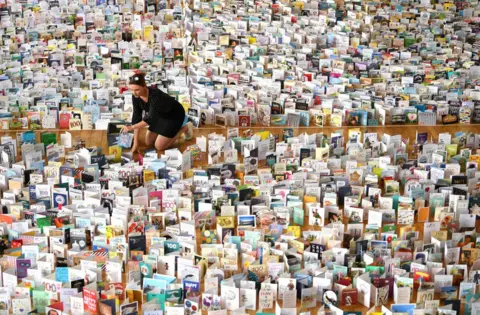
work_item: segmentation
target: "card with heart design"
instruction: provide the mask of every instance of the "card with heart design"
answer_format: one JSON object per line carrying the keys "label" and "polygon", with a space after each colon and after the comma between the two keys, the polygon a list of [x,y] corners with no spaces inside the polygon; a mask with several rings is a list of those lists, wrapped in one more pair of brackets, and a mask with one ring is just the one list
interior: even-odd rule
{"label": "card with heart design", "polygon": [[410,112],[406,114],[406,121],[405,119],[406,124],[417,124],[418,120],[418,114],[415,112]]}
{"label": "card with heart design", "polygon": [[28,298],[22,297],[24,298],[18,298],[12,299],[12,309],[14,314],[26,314],[31,311],[31,305],[29,296]]}

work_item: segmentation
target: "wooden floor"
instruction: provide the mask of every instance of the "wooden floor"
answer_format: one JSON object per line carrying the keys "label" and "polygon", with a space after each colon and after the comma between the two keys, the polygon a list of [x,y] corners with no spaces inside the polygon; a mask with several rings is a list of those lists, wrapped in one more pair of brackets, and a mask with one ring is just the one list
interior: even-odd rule
{"label": "wooden floor", "polygon": [[[70,133],[72,137],[72,146],[76,146],[74,145],[81,140],[83,140],[86,147],[97,147],[101,148],[102,152],[108,153],[107,134],[105,130],[76,130],[54,129],[47,129],[43,130],[35,130],[36,138],[36,143],[42,143],[41,138],[41,134],[45,132],[52,133],[56,133],[57,143],[61,144],[61,140],[60,135],[66,132]],[[24,132],[29,130],[0,130],[1,137],[7,136],[11,137],[15,139],[19,136]],[[72,148],[66,148],[65,151],[66,153],[74,149]],[[17,154],[21,156],[20,154],[21,150],[19,145]],[[17,144],[19,143],[17,140]]]}
{"label": "wooden floor", "polygon": [[[428,138],[429,142],[438,140],[438,135],[447,132],[453,134],[457,132],[465,132],[480,133],[480,125],[448,125],[426,126],[396,125],[390,126],[351,127],[346,126],[342,127],[313,127],[315,126],[306,127],[292,128],[294,137],[304,133],[310,134],[321,133],[328,135],[335,132],[342,132],[346,140],[350,129],[359,129],[363,134],[368,133],[378,133],[379,140],[383,134],[386,133],[392,136],[396,135],[400,135],[405,139],[409,139],[409,149],[411,149],[418,133],[428,132]],[[185,142],[181,136],[176,145],[182,152],[189,145],[195,144],[195,137],[203,137],[208,138],[208,135],[214,133],[226,136],[229,128],[212,126],[207,126],[194,129],[194,139]],[[256,126],[247,128],[243,127],[238,127],[240,136],[256,133],[262,131],[268,131],[272,134],[278,136],[281,142],[284,128],[290,128],[286,126],[272,126],[270,127]],[[140,149],[145,149],[144,142],[146,130],[140,134]]]}
{"label": "wooden floor", "polygon": [[[363,133],[378,133],[379,139],[385,133],[392,135],[400,135],[405,139],[409,139],[409,149],[412,146],[416,138],[416,133],[428,132],[429,136],[429,141],[432,139],[436,142],[440,133],[446,133],[467,132],[480,133],[480,125],[444,125],[428,126],[406,125],[392,125],[390,126],[378,126],[356,127],[343,126],[343,127],[317,127],[313,126],[307,127],[292,128],[295,137],[303,133],[311,134],[316,133],[323,133],[327,135],[336,132],[342,132],[346,139],[348,136],[348,131],[352,129],[358,129]],[[96,146],[102,148],[102,152],[108,153],[108,144],[105,130],[76,130],[54,129],[36,130],[37,143],[41,143],[41,133],[46,132],[51,132],[57,134],[57,142],[60,143],[60,134],[67,132],[72,133],[72,144],[81,139],[87,147],[92,147]],[[195,137],[199,137],[203,136],[207,139],[209,134],[215,133],[227,137],[228,127],[206,126],[198,128],[194,129],[194,138],[189,141],[185,141],[182,136],[177,142],[175,146],[182,151],[189,145],[195,144]],[[285,126],[272,126],[268,127],[260,126],[253,126],[251,127],[230,127],[239,129],[239,136],[245,136],[262,131],[268,131],[274,135],[278,135],[281,142],[283,130],[291,127]],[[14,138],[18,135],[29,130],[0,130],[0,135]],[[146,150],[145,140],[146,129],[140,132],[140,150]]]}

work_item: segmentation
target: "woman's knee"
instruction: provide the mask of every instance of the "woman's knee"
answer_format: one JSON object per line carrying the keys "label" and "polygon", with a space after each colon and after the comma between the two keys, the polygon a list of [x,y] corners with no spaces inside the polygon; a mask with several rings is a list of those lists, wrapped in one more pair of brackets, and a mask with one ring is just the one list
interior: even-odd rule
{"label": "woman's knee", "polygon": [[158,136],[155,142],[155,149],[160,151],[168,149],[174,139],[167,138],[163,136],[159,135],[161,136]]}
{"label": "woman's knee", "polygon": [[145,138],[145,142],[148,147],[153,147],[157,138],[157,135],[149,131],[148,130]]}
{"label": "woman's knee", "polygon": [[[158,141],[158,139],[155,143],[155,149],[161,151],[166,150],[171,148],[173,143],[174,143],[175,139],[168,139],[165,141]],[[166,139],[161,139],[164,140]]]}

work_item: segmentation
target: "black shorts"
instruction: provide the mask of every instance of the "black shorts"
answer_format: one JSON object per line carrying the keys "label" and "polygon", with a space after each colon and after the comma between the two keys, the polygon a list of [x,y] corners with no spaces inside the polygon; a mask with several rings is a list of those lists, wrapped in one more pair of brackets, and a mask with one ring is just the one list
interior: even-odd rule
{"label": "black shorts", "polygon": [[169,138],[174,138],[178,132],[179,132],[183,125],[184,120],[174,120],[168,119],[161,117],[159,117],[157,121],[153,124],[149,125],[148,130],[162,136]]}

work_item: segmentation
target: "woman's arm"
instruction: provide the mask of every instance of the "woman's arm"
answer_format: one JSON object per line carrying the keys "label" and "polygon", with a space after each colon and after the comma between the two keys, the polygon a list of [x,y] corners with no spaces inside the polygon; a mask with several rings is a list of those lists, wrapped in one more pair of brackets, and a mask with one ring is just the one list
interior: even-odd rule
{"label": "woman's arm", "polygon": [[141,122],[140,120],[140,122],[136,124],[131,126],[131,130],[137,131],[148,126],[148,123],[142,120]]}
{"label": "woman's arm", "polygon": [[139,145],[139,136],[140,130],[148,125],[145,121],[142,121],[132,126],[125,126],[122,131],[124,132],[128,132],[132,130],[134,131],[133,145],[131,151],[135,153],[136,152],[138,151]]}
{"label": "woman's arm", "polygon": [[123,128],[122,132],[127,132],[134,131],[136,132],[141,129],[149,125],[148,124],[148,123],[142,120],[138,123],[134,125],[128,126],[128,125]]}
{"label": "woman's arm", "polygon": [[137,100],[134,99],[133,102],[133,108],[132,121],[131,119],[132,125],[134,125],[142,121],[142,117],[143,111],[140,105]]}
{"label": "woman's arm", "polygon": [[140,129],[143,128],[148,125],[145,121],[142,120],[143,112],[143,111],[140,105],[134,100],[133,104],[132,125],[130,126],[126,126],[125,125],[121,132],[128,132],[133,130],[134,131],[134,135],[132,148],[131,152],[135,153],[138,151],[139,145],[139,137]]}
{"label": "woman's arm", "polygon": [[123,132],[127,132],[143,128],[148,125],[145,121],[142,120],[143,112],[142,108],[141,107],[138,103],[138,102],[134,100],[133,103],[133,108],[132,121],[131,119],[132,125],[130,126],[125,126],[122,131]]}
{"label": "woman's arm", "polygon": [[132,149],[130,150],[134,153],[136,153],[138,151],[139,145],[139,129],[135,129],[134,131],[134,135]]}

